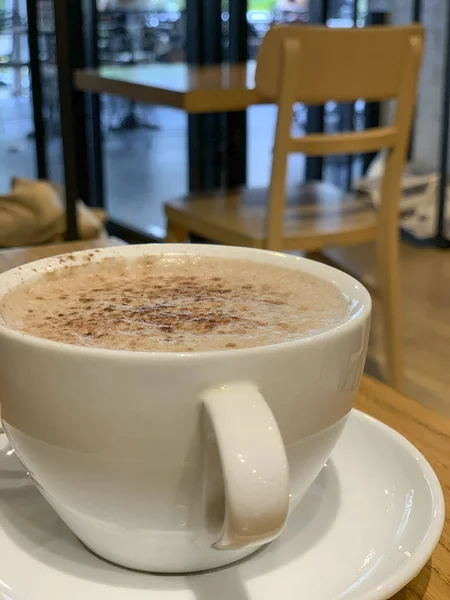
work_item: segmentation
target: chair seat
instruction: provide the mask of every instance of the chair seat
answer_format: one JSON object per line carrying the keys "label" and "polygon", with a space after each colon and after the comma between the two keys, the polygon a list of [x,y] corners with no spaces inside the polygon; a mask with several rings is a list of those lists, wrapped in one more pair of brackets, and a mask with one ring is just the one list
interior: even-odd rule
{"label": "chair seat", "polygon": [[[313,251],[337,243],[351,245],[374,239],[376,231],[376,213],[364,201],[349,194],[344,193],[334,186],[323,182],[314,182],[291,187],[287,190],[284,229],[283,250],[298,250]],[[268,193],[266,188],[242,188],[237,190],[225,192],[221,190],[213,192],[192,194],[180,199],[166,203],[165,210],[169,223],[192,233],[219,243],[260,248],[267,247],[266,238],[267,198]]]}

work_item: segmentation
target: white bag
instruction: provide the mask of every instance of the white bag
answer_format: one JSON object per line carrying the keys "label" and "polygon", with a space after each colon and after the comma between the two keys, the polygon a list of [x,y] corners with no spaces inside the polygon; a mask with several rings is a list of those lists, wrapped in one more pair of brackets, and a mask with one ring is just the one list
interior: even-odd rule
{"label": "white bag", "polygon": [[[401,229],[414,239],[422,241],[434,238],[436,234],[438,203],[439,174],[416,163],[407,163],[405,167],[401,185],[401,196],[399,210],[399,224]],[[353,189],[359,195],[367,199],[375,209],[380,205],[380,188],[385,166],[386,151],[381,151],[370,164],[365,176],[354,182]],[[446,201],[444,236],[450,238],[450,202]]]}

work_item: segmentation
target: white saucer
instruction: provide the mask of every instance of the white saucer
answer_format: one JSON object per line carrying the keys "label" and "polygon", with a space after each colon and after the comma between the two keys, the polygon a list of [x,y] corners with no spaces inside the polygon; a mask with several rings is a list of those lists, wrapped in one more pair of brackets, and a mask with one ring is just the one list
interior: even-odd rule
{"label": "white saucer", "polygon": [[331,459],[290,519],[287,529],[279,539],[252,557],[236,565],[219,571],[194,576],[158,576],[129,571],[108,563],[90,553],[65,526],[35,488],[11,450],[4,435],[0,437],[0,599],[5,600],[271,600],[279,598],[286,600],[348,600],[384,600],[406,585],[426,563],[439,539],[444,522],[444,499],[437,477],[424,457],[406,440],[390,428],[357,411],[353,411],[343,436]]}

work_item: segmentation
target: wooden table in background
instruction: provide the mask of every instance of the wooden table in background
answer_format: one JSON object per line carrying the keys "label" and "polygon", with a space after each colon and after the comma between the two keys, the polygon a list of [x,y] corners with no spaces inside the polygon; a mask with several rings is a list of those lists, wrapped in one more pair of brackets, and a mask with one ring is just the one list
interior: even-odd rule
{"label": "wooden table in background", "polygon": [[[447,506],[450,506],[450,420],[432,411],[418,403],[395,392],[383,384],[364,375],[355,403],[355,407],[369,414],[392,427],[403,435],[421,451],[433,467],[442,485]],[[450,514],[446,518],[442,537],[432,557],[416,578],[394,596],[394,600],[450,600]],[[21,264],[49,256],[84,249],[121,244],[120,240],[110,239],[90,243],[78,242],[32,248],[8,250],[0,250],[0,273]]]}
{"label": "wooden table in background", "polygon": [[245,63],[197,66],[180,63],[131,66],[101,67],[97,69],[84,69],[75,71],[74,85],[77,89],[93,93],[105,93],[118,95],[139,102],[169,106],[182,109],[191,114],[240,111],[260,102],[258,95],[254,89],[255,61],[249,61]]}
{"label": "wooden table in background", "polygon": [[[156,63],[148,65],[124,66],[106,66],[95,69],[81,69],[74,72],[73,81],[74,87],[85,92],[113,94],[137,102],[172,107],[186,111],[189,115],[216,114],[226,114],[227,143],[220,152],[201,120],[195,119],[190,122],[189,149],[189,182],[190,192],[209,188],[208,177],[217,177],[207,170],[218,168],[221,174],[221,179],[226,188],[232,188],[243,185],[245,181],[243,166],[245,162],[245,137],[241,136],[245,130],[245,119],[242,113],[250,106],[261,103],[261,99],[255,88],[256,61],[248,61],[243,63],[199,66],[182,63]],[[202,157],[204,153],[212,162],[217,167],[206,167]]]}

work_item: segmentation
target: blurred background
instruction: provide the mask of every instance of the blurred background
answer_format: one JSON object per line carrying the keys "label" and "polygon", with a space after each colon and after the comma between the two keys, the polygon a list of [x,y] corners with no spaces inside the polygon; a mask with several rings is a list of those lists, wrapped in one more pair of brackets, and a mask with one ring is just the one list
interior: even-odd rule
{"label": "blurred background", "polygon": [[[166,107],[141,105],[117,96],[101,95],[100,123],[102,138],[103,202],[112,220],[157,237],[164,237],[163,201],[187,192],[188,182],[188,116],[181,111]],[[186,24],[186,0],[99,0],[97,4],[95,39],[99,65],[119,66],[188,61],[188,48],[198,41],[189,35]],[[0,192],[7,192],[12,176],[35,177],[37,163],[29,64],[27,1],[23,0],[0,0]],[[245,40],[247,58],[255,58],[266,31],[275,23],[298,25],[324,22],[331,27],[362,27],[369,23],[386,21],[389,15],[380,4],[371,14],[368,0],[333,0],[326,2],[303,0],[248,0],[245,14]],[[42,112],[45,124],[46,173],[49,179],[64,183],[60,122],[53,0],[36,0],[40,80],[42,91]],[[246,163],[248,185],[267,185],[270,176],[271,150],[276,113],[275,106],[258,106],[247,109],[244,159]],[[320,119],[326,132],[348,128],[350,124],[357,129],[375,124],[379,118],[379,106],[367,107],[362,100],[350,107],[328,102],[322,112],[299,105],[295,109],[295,122],[300,131],[308,125],[317,127]],[[358,157],[350,162],[344,156],[324,159],[323,177],[342,186],[349,186],[351,178],[362,174],[365,162]],[[222,0],[221,22],[223,59],[227,60],[232,26],[242,27],[242,23],[231,23],[229,1]],[[317,178],[318,168],[312,164],[307,174],[305,159],[296,156],[289,175],[291,180],[303,181],[306,177]],[[398,11],[392,10],[391,16],[396,19]],[[398,1],[399,8],[408,3]]]}

